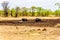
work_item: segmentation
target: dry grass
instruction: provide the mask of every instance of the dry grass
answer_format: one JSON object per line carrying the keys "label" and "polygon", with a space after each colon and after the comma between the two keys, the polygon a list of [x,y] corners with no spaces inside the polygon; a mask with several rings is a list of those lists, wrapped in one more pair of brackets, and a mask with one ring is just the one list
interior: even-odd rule
{"label": "dry grass", "polygon": [[[4,26],[0,25],[0,40],[58,40],[60,37],[59,38],[60,34],[60,28],[47,27],[31,27],[27,26],[28,27],[24,26],[6,26],[7,25]],[[43,31],[44,28],[45,28],[47,30]],[[17,27],[18,29],[15,28]]]}

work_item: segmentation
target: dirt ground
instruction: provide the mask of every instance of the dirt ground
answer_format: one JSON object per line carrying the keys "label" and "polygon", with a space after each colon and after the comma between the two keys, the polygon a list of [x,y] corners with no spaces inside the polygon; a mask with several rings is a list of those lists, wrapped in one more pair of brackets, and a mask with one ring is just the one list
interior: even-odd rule
{"label": "dirt ground", "polygon": [[38,18],[43,19],[60,19],[60,17],[16,17],[18,18],[14,17],[0,17],[0,21],[5,20],[19,20],[23,18],[32,19]]}
{"label": "dirt ground", "polygon": [[[33,26],[26,26],[25,27],[24,22],[22,26],[18,25],[20,26],[15,25],[17,26],[13,26],[12,24],[10,25],[6,25],[6,22],[5,24],[4,22],[5,25],[1,25],[0,23],[0,40],[60,40],[60,28],[58,28],[60,25],[60,24],[60,23],[57,24],[59,24],[59,26],[57,27],[53,26],[55,27],[49,27],[51,26],[47,27],[43,27],[37,26],[39,27]],[[21,17],[20,19],[18,18],[4,18],[0,17],[1,20],[0,21],[5,20],[15,20],[19,19],[20,21]],[[38,17],[42,19],[60,19],[60,17],[47,17],[49,18],[45,17]],[[36,17],[35,18],[33,17],[34,18],[30,17],[30,19],[35,19]],[[56,23],[55,20],[54,22]],[[28,17],[28,19],[29,19],[29,18]],[[49,20],[49,22],[50,22],[50,21]],[[7,24],[8,24],[9,23],[7,23]],[[33,22],[33,24],[34,24],[34,23]],[[38,23],[37,24],[38,26]],[[39,25],[40,25],[40,24],[39,23]],[[45,25],[46,25],[46,24],[45,23]],[[24,25],[24,26],[23,27],[23,25]],[[59,22],[59,21],[57,20]]]}
{"label": "dirt ground", "polygon": [[[32,27],[26,26],[28,27],[24,26],[5,26],[7,25],[4,26],[0,25],[0,40],[60,40],[60,28],[47,27]],[[42,29],[46,28],[46,30],[45,31]],[[40,30],[39,31],[39,29],[40,29]]]}

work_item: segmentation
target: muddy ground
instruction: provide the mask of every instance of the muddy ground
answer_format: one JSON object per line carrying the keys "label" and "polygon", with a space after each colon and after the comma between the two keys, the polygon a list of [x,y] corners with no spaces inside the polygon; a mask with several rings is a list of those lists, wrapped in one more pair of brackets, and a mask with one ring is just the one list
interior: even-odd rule
{"label": "muddy ground", "polygon": [[0,21],[0,25],[5,25],[18,26],[35,26],[38,27],[36,26],[43,27],[53,27],[58,24],[60,23],[60,19],[41,19],[41,21],[39,22],[35,22],[35,19],[27,19],[29,20],[25,22],[21,22],[21,20],[8,20]]}

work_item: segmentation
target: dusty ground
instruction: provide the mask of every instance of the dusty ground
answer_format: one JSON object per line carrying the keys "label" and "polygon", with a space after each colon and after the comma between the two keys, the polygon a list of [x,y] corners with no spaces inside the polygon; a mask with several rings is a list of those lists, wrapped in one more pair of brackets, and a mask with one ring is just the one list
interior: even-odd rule
{"label": "dusty ground", "polygon": [[[60,28],[54,27],[43,27],[37,26],[39,27],[33,26],[35,27],[31,26],[25,26],[24,23],[23,24],[24,26],[16,26],[18,25],[14,26],[11,24],[11,26],[9,25],[1,25],[0,23],[0,40],[60,40]],[[3,20],[18,20],[19,19],[20,21],[21,17],[20,19],[18,18],[4,18],[0,17],[1,20],[0,21]],[[60,17],[47,17],[49,18],[45,17],[39,17],[42,19],[60,19]],[[31,18],[30,16],[30,19],[32,19],[32,16]],[[51,21],[46,22],[49,23]],[[37,17],[35,17],[33,18],[34,19]],[[60,22],[59,20],[58,22]],[[4,22],[4,24],[5,24],[5,23]],[[7,22],[7,24],[8,24],[8,23]],[[40,25],[40,24],[39,23],[39,25]],[[44,29],[45,29],[45,30],[44,31]],[[29,18],[28,18],[28,19],[29,19]]]}
{"label": "dusty ground", "polygon": [[[4,26],[0,25],[0,40],[60,40],[60,28],[47,27],[44,28],[46,28],[45,32],[44,29],[43,31],[44,27],[32,27],[26,26],[28,27],[24,26]],[[39,31],[39,29],[40,29],[40,30]]]}
{"label": "dusty ground", "polygon": [[[28,27],[24,26],[5,26],[7,25],[4,26],[0,25],[0,40],[60,40],[60,28],[47,27],[32,27],[26,26]],[[45,28],[46,28],[46,30],[42,30]]]}
{"label": "dusty ground", "polygon": [[38,18],[43,19],[60,19],[60,17],[16,17],[18,18],[12,17],[0,17],[0,21],[5,20],[19,20],[23,18],[32,19]]}

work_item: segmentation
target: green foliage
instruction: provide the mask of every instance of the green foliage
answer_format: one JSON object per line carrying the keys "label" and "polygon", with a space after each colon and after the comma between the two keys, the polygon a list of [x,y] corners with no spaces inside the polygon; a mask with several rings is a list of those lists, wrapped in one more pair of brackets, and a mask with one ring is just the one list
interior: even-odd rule
{"label": "green foliage", "polygon": [[28,8],[24,7],[22,9],[22,16],[27,16],[27,9]]}
{"label": "green foliage", "polygon": [[32,16],[34,16],[36,7],[34,6],[31,7],[32,12]]}
{"label": "green foliage", "polygon": [[60,16],[60,10],[57,10],[54,12],[55,16]]}
{"label": "green foliage", "polygon": [[[9,3],[5,1],[3,2],[2,3],[3,10],[0,10],[0,16],[4,16],[8,17],[9,16],[13,17],[26,16],[43,16],[41,17],[45,16],[43,17],[47,16],[47,17],[52,15],[53,16],[60,16],[60,10],[55,10],[54,12],[50,10],[45,9],[41,7],[31,6],[33,7],[28,8],[24,7],[20,8],[21,7],[17,7],[14,9],[15,8],[9,9],[8,3],[9,5]],[[57,5],[60,9],[60,3],[56,3],[55,5]]]}
{"label": "green foliage", "polygon": [[13,7],[11,11],[11,16],[14,17],[15,15],[15,9]]}
{"label": "green foliage", "polygon": [[4,13],[1,9],[0,12],[0,16],[4,16]]}
{"label": "green foliage", "polygon": [[[60,16],[60,10],[50,11],[52,10],[43,9],[42,7],[38,7],[32,6],[31,8],[21,7],[23,8],[16,7],[15,9],[13,8],[8,10],[8,16],[15,17],[16,17],[17,14],[17,17],[22,16],[37,16],[35,17],[43,16],[41,17],[45,16],[43,17],[47,16],[47,17],[52,15],[55,16]],[[0,16],[4,16],[4,11],[2,10],[0,10]]]}

